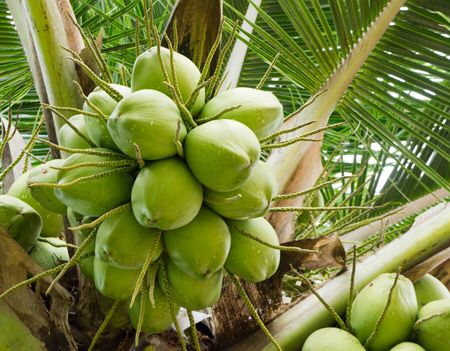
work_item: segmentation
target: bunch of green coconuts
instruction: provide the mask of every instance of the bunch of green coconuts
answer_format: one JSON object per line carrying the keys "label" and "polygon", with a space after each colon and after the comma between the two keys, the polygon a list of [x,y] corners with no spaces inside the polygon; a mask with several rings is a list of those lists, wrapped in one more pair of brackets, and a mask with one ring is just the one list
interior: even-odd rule
{"label": "bunch of green coconuts", "polygon": [[[194,63],[184,56],[164,48],[153,47],[136,58],[132,74],[131,87],[114,84],[102,89],[98,87],[89,94],[83,108],[86,114],[72,116],[59,132],[59,144],[65,147],[65,159],[50,161],[32,170],[13,186],[28,194],[44,208],[58,214],[66,213],[80,245],[92,232],[91,223],[100,217],[102,222],[95,230],[95,238],[83,251],[80,264],[83,273],[94,280],[97,291],[114,300],[129,301],[145,263],[150,263],[148,278],[143,284],[153,285],[153,303],[146,303],[142,332],[159,332],[169,327],[172,322],[168,294],[176,305],[191,310],[199,310],[215,304],[220,297],[223,278],[226,270],[250,282],[260,282],[273,275],[279,265],[280,251],[268,246],[279,244],[274,228],[262,217],[267,213],[272,197],[278,193],[277,184],[270,169],[261,159],[260,139],[269,137],[279,129],[283,120],[283,107],[271,92],[247,88],[236,88],[220,93],[205,102],[205,88],[197,89],[201,73]],[[128,312],[133,327],[138,323],[141,301],[139,297]],[[28,250],[33,247],[37,233],[15,238]],[[166,83],[168,76],[174,86],[172,91]],[[189,108],[188,114],[180,106],[180,101]],[[150,272],[156,268],[152,281]]]}
{"label": "bunch of green coconuts", "polygon": [[317,330],[308,337],[303,346],[302,351],[365,351],[450,351],[450,293],[444,284],[428,273],[414,284],[401,274],[396,282],[396,274],[390,274],[386,273],[379,276],[362,289],[352,303],[349,319],[349,328],[351,333],[342,329],[329,327]]}

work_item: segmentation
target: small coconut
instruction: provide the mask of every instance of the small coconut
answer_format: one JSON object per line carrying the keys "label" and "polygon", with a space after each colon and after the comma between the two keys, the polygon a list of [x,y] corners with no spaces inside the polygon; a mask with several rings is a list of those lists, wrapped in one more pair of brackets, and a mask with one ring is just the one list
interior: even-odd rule
{"label": "small coconut", "polygon": [[177,158],[170,158],[168,159],[156,161],[141,169],[133,186],[131,197],[133,211],[136,218],[140,225],[152,228],[157,228],[163,230],[172,230],[183,226],[190,222],[198,213],[201,207],[203,198],[202,187],[193,176],[184,162]]}
{"label": "small coconut", "polygon": [[[69,187],[63,188],[56,188],[55,193],[57,198],[68,207],[83,215],[97,217],[116,207],[129,201],[134,178],[131,173],[117,173],[91,180],[79,183]],[[58,185],[66,184],[81,178],[91,176],[97,176],[101,173],[118,169],[113,166],[99,167],[89,166],[66,170],[61,170],[58,175]],[[115,161],[123,157],[119,153],[117,156],[103,156],[84,154],[74,154],[64,160],[63,167],[75,166],[81,163],[102,162]]]}
{"label": "small coconut", "polygon": [[67,247],[63,246],[67,243],[61,239],[55,238],[48,238],[47,240],[48,242],[41,241],[37,241],[29,253],[33,260],[39,264],[44,270],[48,270],[54,268],[63,263],[68,261],[69,259]]}
{"label": "small coconut", "polygon": [[261,151],[259,141],[253,132],[243,124],[239,122],[231,120],[224,119],[211,121],[194,128],[187,136],[185,142],[185,156],[189,167],[198,181],[210,189],[219,192],[225,192],[235,190],[245,182],[251,175],[255,162],[259,159]]}
{"label": "small coconut", "polygon": [[282,105],[276,97],[271,92],[249,88],[241,87],[225,91],[217,95],[207,102],[198,117],[199,119],[212,117],[228,109],[236,108],[222,114],[219,118],[236,120],[244,124],[252,130],[258,138],[266,137],[277,131],[280,127],[284,118]]}
{"label": "small coconut", "polygon": [[262,161],[257,161],[249,178],[238,188],[228,192],[217,192],[209,189],[205,189],[204,200],[208,207],[212,209],[223,217],[233,219],[245,219],[263,216],[267,213],[271,200],[277,193],[278,186],[275,178],[270,168]]}
{"label": "small coconut", "polygon": [[[417,315],[418,308],[413,285],[411,281],[403,276],[399,276],[397,283],[393,291],[391,301],[384,317],[375,336],[366,348],[372,351],[384,351],[409,338],[411,334],[412,328]],[[357,337],[364,345],[372,333],[387,304],[390,291],[394,283],[396,277],[395,273],[387,274],[380,275],[360,291],[352,304],[350,325],[356,337]]]}
{"label": "small coconut", "polygon": [[108,129],[115,143],[122,152],[131,157],[136,158],[136,144],[139,149],[141,157],[145,160],[156,160],[166,158],[177,154],[176,142],[178,141],[182,143],[186,135],[186,130],[177,107],[171,99],[159,91],[146,89],[137,91],[126,97],[117,105],[107,122]]}
{"label": "small coconut", "polygon": [[[175,302],[181,306],[189,310],[200,310],[214,305],[219,300],[221,292],[223,275],[223,270],[219,270],[208,277],[203,278],[195,277],[187,274],[181,270],[168,258],[166,261],[166,269],[170,293]],[[165,290],[164,281],[161,270],[158,271],[158,281],[163,290]]]}
{"label": "small coconut", "polygon": [[[58,131],[58,140],[59,144],[65,147],[75,149],[85,149],[91,147],[88,142],[78,135],[68,124],[64,124]],[[69,122],[81,133],[88,138],[88,129],[85,122],[85,116],[81,114],[77,114],[69,118]],[[64,157],[68,157],[70,154],[62,151],[61,153]]]}
{"label": "small coconut", "polygon": [[[30,170],[30,173],[27,179],[27,184],[40,183],[47,183],[56,184],[58,180],[58,170],[52,167],[60,167],[64,161],[60,159],[53,159]],[[68,208],[56,198],[53,188],[34,186],[30,188],[31,195],[44,207],[50,211],[56,213],[65,214]]]}
{"label": "small coconut", "polygon": [[[118,150],[107,128],[107,121],[90,116],[85,116],[85,122],[88,136],[95,145],[113,150]],[[107,117],[111,115],[118,102],[107,94],[105,91],[98,87],[86,97],[94,105]],[[117,91],[124,97],[125,97],[131,93],[131,91],[128,87],[116,84],[110,84],[111,87]],[[82,110],[93,113],[98,113],[86,103],[84,103]]]}
{"label": "small coconut", "polygon": [[325,328],[319,329],[309,335],[302,347],[302,351],[361,351],[365,351],[364,347],[361,344],[358,339],[348,332],[338,328]]}
{"label": "small coconut", "polygon": [[159,231],[155,229],[143,227],[136,220],[130,207],[123,211],[111,216],[101,223],[96,234],[95,245],[95,254],[97,258],[114,266],[121,268],[142,268],[150,250],[155,246],[155,249],[152,261],[156,260],[160,255],[163,249],[162,239],[155,245],[155,243],[158,238]]}
{"label": "small coconut", "polygon": [[[157,52],[157,47],[153,47],[139,55],[134,64],[131,83],[131,88],[133,92],[138,90],[147,89],[157,90],[171,97],[172,95],[165,83],[166,79],[164,78]],[[197,86],[201,73],[195,64],[190,59],[174,51],[173,56],[173,61],[175,69],[175,74],[181,96],[183,102],[187,101]],[[167,48],[161,47],[161,56],[163,64],[169,76],[170,81],[173,83],[173,74],[170,62],[170,52]],[[203,107],[205,99],[205,90],[201,89],[192,109],[192,115],[197,115]]]}
{"label": "small coconut", "polygon": [[428,351],[446,351],[450,350],[450,298],[433,301],[427,304],[421,308],[418,314],[418,319],[414,325],[415,337],[418,343]]}
{"label": "small coconut", "polygon": [[30,189],[27,184],[28,177],[31,171],[27,171],[18,178],[15,181],[11,186],[7,194],[17,198],[28,204],[30,206],[39,214],[42,219],[42,227],[41,231],[40,236],[45,237],[56,237],[60,235],[64,228],[63,217],[62,215],[50,211],[41,205],[32,195]]}
{"label": "small coconut", "polygon": [[411,342],[403,342],[399,344],[390,349],[390,351],[427,351],[419,345]]}
{"label": "small coconut", "polygon": [[33,209],[33,208],[23,201],[12,196],[6,195],[0,195],[0,229],[5,231],[27,251],[31,249],[35,243],[41,231],[43,223],[41,217],[38,212]]}
{"label": "small coconut", "polygon": [[271,248],[256,241],[242,234],[239,229],[246,232],[263,241],[273,245],[279,245],[279,241],[276,232],[268,221],[261,217],[247,220],[227,220],[231,235],[231,246],[229,254],[225,264],[226,269],[231,272],[248,281],[255,283],[263,281],[273,275],[277,270],[280,260],[280,254],[279,250]]}
{"label": "small coconut", "polygon": [[414,283],[414,287],[416,294],[419,309],[430,302],[441,299],[450,298],[450,293],[446,286],[439,280],[430,274],[426,274],[420,279]]}
{"label": "small coconut", "polygon": [[133,292],[141,269],[125,269],[116,267],[95,257],[94,260],[94,280],[96,289],[104,296],[117,300],[123,300],[129,298]]}
{"label": "small coconut", "polygon": [[[173,321],[171,317],[169,300],[159,286],[156,281],[153,293],[154,303],[154,307],[148,298],[145,304],[143,324],[142,323],[141,331],[147,333],[159,333],[164,331],[170,327]],[[136,299],[134,305],[127,311],[133,328],[137,330],[137,327],[140,315],[141,305],[141,294],[139,294]],[[180,307],[174,303],[175,315]]]}
{"label": "small coconut", "polygon": [[164,244],[170,259],[178,268],[188,274],[203,277],[209,276],[222,268],[229,252],[231,241],[229,230],[224,220],[212,211],[205,207],[202,207],[199,213],[191,222],[184,226],[174,230],[164,232]]}

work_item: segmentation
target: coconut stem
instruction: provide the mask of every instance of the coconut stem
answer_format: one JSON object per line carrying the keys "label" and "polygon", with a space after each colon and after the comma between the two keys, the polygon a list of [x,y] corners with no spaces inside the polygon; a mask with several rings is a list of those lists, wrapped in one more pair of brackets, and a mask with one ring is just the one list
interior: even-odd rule
{"label": "coconut stem", "polygon": [[149,251],[147,255],[140,273],[138,278],[136,282],[135,288],[130,302],[130,308],[132,308],[134,304],[136,297],[141,289],[142,290],[144,289],[142,288],[147,271],[154,257],[156,250],[161,239],[161,232],[159,232]]}
{"label": "coconut stem", "polygon": [[320,184],[303,191],[286,194],[277,195],[272,198],[272,201],[276,201],[283,200],[291,199],[313,193],[321,189],[322,188],[335,183],[344,179],[351,178],[354,176],[344,176],[332,180],[321,183]]}
{"label": "coconut stem", "polygon": [[40,237],[36,240],[46,243],[54,247],[65,247],[70,248],[68,247],[75,249],[75,250],[78,249],[78,246],[71,244],[66,244],[68,243],[62,244],[57,244],[51,241],[44,237]]}
{"label": "coconut stem", "polygon": [[[10,140],[12,139],[17,128],[15,130],[12,136],[11,134],[10,136],[12,125],[12,113],[11,106],[9,106],[8,110],[7,123],[8,121],[7,126],[5,132],[3,132],[3,128],[1,128],[0,149],[0,156],[4,154],[4,149]],[[16,124],[17,122],[19,118],[17,118],[16,120]]]}
{"label": "coconut stem", "polygon": [[176,68],[174,62],[174,52],[171,41],[167,34],[165,33],[164,32],[164,36],[167,42],[169,51],[169,60],[171,75],[172,80],[171,81],[177,95],[181,102],[183,100],[179,86],[176,73]]}
{"label": "coconut stem", "polygon": [[328,211],[349,210],[353,210],[357,209],[364,210],[371,210],[376,209],[382,207],[380,206],[367,207],[363,206],[333,206],[331,207],[273,207],[269,209],[269,212],[291,212],[314,211]]}
{"label": "coconut stem", "polygon": [[237,30],[238,24],[236,20],[233,25],[233,28],[231,32],[228,40],[219,54],[216,67],[212,79],[211,84],[209,84],[206,93],[206,101],[210,100],[215,90],[216,85],[222,70],[223,65],[225,57],[232,45]]}
{"label": "coconut stem", "polygon": [[191,114],[184,104],[182,102],[176,92],[175,87],[171,84],[167,82],[165,82],[169,89],[172,93],[172,96],[177,106],[180,111],[182,118],[185,123],[188,130],[190,130],[196,127],[197,127],[197,123],[194,120]]}
{"label": "coconut stem", "polygon": [[263,245],[277,250],[289,252],[304,253],[317,253],[320,251],[314,250],[304,249],[296,247],[283,246],[279,245],[272,244],[261,239],[233,224],[229,224],[230,227],[236,230],[240,234]]}
{"label": "coconut stem", "polygon": [[105,79],[108,83],[112,83],[113,79],[106,63],[100,53],[100,51],[93,38],[89,38],[78,23],[74,19],[68,12],[68,16],[80,34],[86,47],[94,59],[97,66]]}
{"label": "coconut stem", "polygon": [[119,69],[118,71],[120,76],[121,84],[125,86],[128,86],[128,82],[127,75],[129,78],[130,73],[129,72],[123,64],[119,64]]}
{"label": "coconut stem", "polygon": [[68,228],[72,231],[76,231],[81,230],[92,229],[94,228],[108,218],[125,210],[131,207],[131,203],[127,203],[122,205],[121,205],[107,212],[93,221],[88,223],[83,224],[75,227],[70,227]]}
{"label": "coconut stem", "polygon": [[194,349],[197,351],[201,351],[198,335],[195,323],[192,312],[193,311],[187,310],[187,313],[190,325],[191,332],[191,336],[194,343]]}
{"label": "coconut stem", "polygon": [[74,254],[70,259],[64,266],[63,268],[52,282],[48,288],[46,292],[46,295],[48,295],[55,285],[69,269],[77,264],[80,259],[83,252],[94,238],[95,238],[96,233],[95,229],[91,231],[91,232],[82,243],[78,248]]}
{"label": "coconut stem", "polygon": [[147,277],[148,281],[148,292],[149,300],[153,308],[155,307],[154,291],[156,283],[156,278],[159,266],[160,260],[159,258],[158,260],[152,263],[149,268],[148,271]]}
{"label": "coconut stem", "polygon": [[378,334],[382,323],[386,315],[390,305],[392,301],[393,293],[398,281],[400,274],[401,269],[399,267],[399,269],[394,280],[394,282],[389,292],[389,293],[386,305],[382,313],[378,319],[372,332],[366,341],[364,345],[365,348],[368,349],[375,338]]}
{"label": "coconut stem", "polygon": [[114,314],[120,302],[119,300],[115,300],[98,329],[92,340],[90,345],[88,351],[93,351],[96,344],[98,340]]}
{"label": "coconut stem", "polygon": [[212,77],[210,77],[210,78],[203,82],[198,84],[196,88],[193,91],[186,102],[185,105],[188,110],[191,111],[194,104],[196,100],[201,89],[205,88],[212,80]]}
{"label": "coconut stem", "polygon": [[170,311],[172,318],[177,334],[179,340],[183,351],[187,351],[186,343],[183,336],[180,326],[177,319],[175,308],[172,296],[170,291],[170,287],[167,275],[167,272],[164,260],[161,260],[160,265],[161,265],[162,275],[162,279],[164,287],[164,292],[168,298],[169,306]]}
{"label": "coconut stem", "polygon": [[53,169],[66,171],[69,170],[77,169],[87,167],[114,167],[129,166],[133,166],[137,165],[137,161],[135,160],[124,159],[124,160],[111,161],[99,162],[84,162],[76,164],[71,166],[61,167],[52,166],[49,168]]}
{"label": "coconut stem", "polygon": [[177,153],[180,157],[180,158],[184,159],[184,152],[183,145],[180,139],[181,127],[181,122],[179,119],[177,122],[177,127],[175,139],[175,145],[177,152]]}
{"label": "coconut stem", "polygon": [[322,94],[328,90],[325,89],[318,92],[303,105],[295,111],[285,117],[284,122],[286,122],[290,120],[292,118],[296,116],[306,108],[314,103],[317,98],[318,97]]}
{"label": "coconut stem", "polygon": [[285,134],[290,133],[297,130],[308,126],[314,123],[316,123],[316,121],[311,121],[306,123],[298,125],[294,127],[278,131],[266,137],[259,139],[260,143],[264,143],[273,139],[274,139],[279,136]]}
{"label": "coconut stem", "polygon": [[36,140],[47,144],[52,147],[54,147],[58,149],[59,150],[64,151],[70,153],[78,153],[92,155],[99,156],[114,157],[123,156],[119,154],[114,152],[103,151],[94,149],[77,149],[64,147],[60,145],[51,142],[45,139],[37,138],[36,139]]}
{"label": "coconut stem", "polygon": [[140,148],[138,144],[134,143],[133,144],[135,151],[136,158],[140,169],[143,169],[141,168],[145,167],[145,162],[142,157],[142,153]]}
{"label": "coconut stem", "polygon": [[[141,289],[140,306],[139,317],[136,329],[135,338],[135,346],[137,347],[139,343],[139,338],[144,320],[145,314],[145,309],[147,301],[146,296],[147,290],[145,284],[143,284]],[[130,308],[132,307],[131,305]]]}
{"label": "coconut stem", "polygon": [[351,277],[350,282],[349,297],[347,304],[346,315],[346,324],[349,331],[350,332],[352,332],[351,324],[350,324],[352,312],[352,306],[355,296],[355,285],[356,263],[356,259],[357,261],[356,252],[356,245],[353,245],[352,260],[352,266]]}
{"label": "coconut stem", "polygon": [[88,106],[92,109],[101,117],[100,121],[104,122],[106,125],[106,122],[108,118],[100,109],[91,102],[85,94],[84,95],[83,89],[80,84],[76,81],[72,82],[74,83],[78,90],[81,96]]}
{"label": "coconut stem", "polygon": [[78,54],[72,50],[67,48],[62,48],[70,53],[74,56],[67,58],[71,60],[79,65],[87,76],[98,86],[103,90],[113,99],[118,102],[124,97],[118,91],[111,87],[109,83],[101,78],[87,66]]}
{"label": "coconut stem", "polygon": [[323,131],[339,126],[343,125],[343,123],[337,123],[320,128],[291,139],[282,142],[262,145],[261,149],[265,150],[268,149],[272,149],[284,147],[288,146],[301,141],[311,141],[315,142],[323,140],[321,139],[310,139],[306,137],[310,136],[315,135]]}
{"label": "coconut stem", "polygon": [[293,269],[293,270],[298,277],[306,284],[311,293],[315,295],[317,298],[328,311],[329,313],[335,320],[338,324],[340,328],[346,331],[348,331],[348,329],[345,323],[334,309],[317,293],[309,280],[297,271],[297,270]]}
{"label": "coconut stem", "polygon": [[[151,48],[153,45],[153,38],[151,29],[153,28],[153,20],[152,22],[153,17],[152,4],[152,0],[150,0],[150,9],[149,9],[147,4],[147,0],[143,0],[144,12],[145,31],[148,48]],[[149,15],[150,12],[150,17]]]}
{"label": "coconut stem", "polygon": [[96,174],[88,176],[78,178],[70,182],[62,184],[54,183],[32,183],[27,186],[31,187],[43,187],[63,189],[72,187],[79,184],[96,180],[116,174],[125,173],[131,171],[135,167],[122,167],[106,171]]}
{"label": "coconut stem", "polygon": [[270,75],[272,71],[274,66],[278,59],[280,55],[280,52],[278,52],[273,59],[265,73],[257,85],[255,89],[260,90],[263,86]]}
{"label": "coconut stem", "polygon": [[174,40],[173,47],[176,52],[178,51],[178,44],[179,46],[178,40],[179,42],[178,34],[177,23],[177,19],[175,18],[173,22],[172,28],[173,32],[173,36]]}
{"label": "coconut stem", "polygon": [[225,109],[222,111],[214,115],[208,117],[202,118],[197,120],[198,123],[205,123],[213,120],[218,119],[227,113],[240,108],[241,106],[242,105],[237,105]]}
{"label": "coconut stem", "polygon": [[45,277],[50,276],[59,272],[63,269],[66,264],[67,263],[63,263],[63,264],[51,269],[38,274],[9,288],[3,292],[0,296],[0,300],[10,293],[15,291],[20,288],[24,287],[33,283]]}
{"label": "coconut stem", "polygon": [[90,146],[92,147],[96,147],[96,145],[85,135],[76,128],[69,120],[66,116],[57,110],[53,108],[49,105],[42,106],[52,111],[53,112],[65,122],[70,128]]}
{"label": "coconut stem", "polygon": [[136,16],[135,19],[136,24],[135,35],[135,57],[137,58],[140,54],[140,30],[139,17]]}
{"label": "coconut stem", "polygon": [[282,348],[266,327],[260,317],[257,311],[251,302],[249,298],[241,284],[238,278],[231,272],[227,271],[229,277],[232,282],[236,288],[240,296],[246,305],[251,315],[265,335],[267,336],[273,345],[278,351],[282,351]]}
{"label": "coconut stem", "polygon": [[65,107],[49,105],[44,103],[40,104],[45,108],[51,108],[52,110],[56,110],[64,112],[72,112],[86,116],[95,118],[99,120],[103,120],[103,117],[97,113],[96,113],[85,111],[81,109],[70,107]]}
{"label": "coconut stem", "polygon": [[12,161],[10,165],[8,165],[0,175],[0,183],[4,179],[7,174],[17,165],[27,152],[31,151],[36,140],[39,140],[38,135],[41,128],[45,120],[43,114],[38,124],[32,134],[29,141],[21,151],[16,159]]}

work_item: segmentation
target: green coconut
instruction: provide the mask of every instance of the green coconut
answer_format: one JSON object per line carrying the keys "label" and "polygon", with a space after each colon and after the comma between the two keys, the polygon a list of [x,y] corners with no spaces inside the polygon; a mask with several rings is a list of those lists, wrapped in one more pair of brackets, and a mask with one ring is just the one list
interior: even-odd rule
{"label": "green coconut", "polygon": [[325,328],[319,329],[309,335],[302,347],[302,351],[327,351],[331,350],[336,351],[365,351],[364,347],[361,344],[358,339],[348,332],[338,328],[328,327],[330,328]]}
{"label": "green coconut", "polygon": [[42,219],[42,227],[41,231],[40,236],[45,237],[56,237],[60,235],[64,228],[63,215],[52,212],[48,210],[39,203],[32,195],[30,189],[27,185],[27,181],[30,171],[23,173],[19,178],[18,177],[15,181],[11,186],[7,194],[17,198],[28,204],[30,206],[39,214]]}
{"label": "green coconut", "polygon": [[[75,149],[85,149],[91,147],[88,142],[77,134],[68,124],[64,124],[58,131],[58,140],[59,144],[65,147]],[[85,116],[81,114],[77,114],[69,118],[69,122],[81,133],[88,138],[88,132],[85,120]],[[62,154],[66,157],[71,154],[63,151]]]}
{"label": "green coconut", "polygon": [[[177,268],[177,267],[170,259],[166,259],[166,269],[170,292],[172,297],[177,304],[189,310],[200,310],[214,305],[219,300],[221,292],[223,275],[223,270],[218,271],[205,278],[194,277]],[[158,280],[161,287],[165,290],[162,271],[158,270]]]}
{"label": "green coconut", "polygon": [[[82,273],[89,278],[93,279],[94,275],[93,268],[95,252],[95,240],[92,240],[84,250],[82,254],[82,258],[78,263],[80,267]],[[92,221],[95,219],[94,217],[84,216],[75,212],[69,208],[67,210],[67,216],[69,223],[71,227],[75,227]],[[79,230],[73,231],[75,238],[75,244],[79,246],[88,236],[91,232],[92,229],[86,229],[84,230]]]}
{"label": "green coconut", "polygon": [[403,342],[399,344],[390,349],[390,351],[426,351],[424,348],[417,344],[410,342]]}
{"label": "green coconut", "polygon": [[227,220],[231,235],[231,246],[229,254],[225,264],[226,269],[231,272],[248,281],[255,283],[265,280],[274,274],[278,267],[280,260],[280,251],[257,242],[241,233],[239,229],[246,232],[263,241],[275,245],[279,245],[278,237],[275,231],[269,222],[262,217],[253,219],[241,220]]}
{"label": "green coconut", "polygon": [[[68,207],[83,215],[96,217],[101,215],[112,209],[129,201],[133,180],[133,176],[129,173],[122,172],[113,174],[93,180],[83,182],[64,188],[56,188],[55,193],[58,199]],[[112,166],[104,167],[87,166],[68,170],[60,170],[58,177],[58,184],[63,185],[83,177],[95,176],[101,173],[113,170],[118,168]],[[103,162],[114,161],[120,159],[121,155],[113,156],[102,156],[83,154],[74,154],[64,160],[63,167],[73,166],[81,163],[92,162]]]}
{"label": "green coconut", "polygon": [[188,274],[201,277],[207,277],[221,269],[224,264],[230,249],[231,239],[227,225],[223,219],[212,211],[203,206],[197,216],[188,224],[180,228],[170,231],[164,232],[164,244],[171,261],[180,269]]}
{"label": "green coconut", "polygon": [[39,264],[44,270],[48,270],[54,268],[63,263],[68,261],[69,259],[67,247],[63,246],[67,243],[61,239],[55,238],[48,238],[47,240],[48,242],[41,241],[37,241],[29,253],[33,260]]}
{"label": "green coconut", "polygon": [[[132,92],[144,89],[150,89],[157,90],[171,97],[172,95],[165,83],[166,79],[163,76],[158,56],[156,47],[153,47],[138,56],[134,64],[131,83]],[[186,57],[178,53],[174,52],[173,57],[173,61],[175,69],[175,74],[183,102],[186,102],[197,86],[200,78],[201,73],[193,62]],[[171,81],[172,81],[173,74],[170,63],[170,52],[167,48],[161,47],[161,55],[162,61]],[[204,105],[205,99],[205,92],[202,88],[191,110],[194,117],[198,114]]]}
{"label": "green coconut", "polygon": [[[84,116],[88,136],[95,145],[113,150],[117,150],[117,147],[108,131],[106,121],[90,116]],[[105,91],[97,87],[88,96],[88,100],[100,110],[105,116],[110,117],[118,102],[107,94]],[[125,97],[131,93],[131,91],[128,87],[116,84],[110,84],[111,87],[117,91],[124,97]],[[83,110],[89,112],[98,113],[90,107],[89,107],[87,103],[84,103]]]}
{"label": "green coconut", "polygon": [[272,198],[278,193],[278,186],[275,178],[270,168],[262,161],[257,161],[249,178],[238,188],[228,192],[217,192],[209,189],[205,189],[204,196],[204,200],[207,205],[221,216],[232,219],[246,219],[264,216],[267,212]]}
{"label": "green coconut", "polygon": [[[400,276],[393,291],[391,302],[375,336],[366,349],[376,351],[384,351],[409,338],[417,315],[418,307],[413,285],[411,281],[403,276]],[[387,304],[390,291],[394,283],[396,275],[393,273],[389,274],[385,273],[380,275],[360,291],[352,304],[350,325],[356,337],[364,344],[373,332],[378,320],[383,313]]]}
{"label": "green coconut", "polygon": [[133,211],[137,220],[142,226],[156,228],[163,230],[172,230],[183,226],[189,223],[198,213],[201,207],[203,198],[202,187],[193,176],[184,162],[177,158],[171,158],[163,160],[157,161],[141,169],[133,186],[131,197]]}
{"label": "green coconut", "polygon": [[264,138],[276,132],[282,124],[284,118],[282,105],[276,97],[271,92],[249,88],[241,87],[225,91],[217,95],[207,102],[198,117],[199,119],[212,117],[219,114],[225,110],[232,109],[220,115],[221,119],[230,119],[238,121],[244,124],[252,130],[258,138]]}
{"label": "green coconut", "polygon": [[430,274],[426,274],[420,279],[414,283],[414,287],[416,294],[419,309],[430,302],[441,299],[450,298],[450,293],[446,286],[438,279]]}
{"label": "green coconut", "polygon": [[158,91],[145,89],[137,91],[126,97],[117,105],[107,122],[108,129],[115,143],[122,152],[131,157],[136,158],[136,144],[139,148],[141,156],[144,160],[156,160],[166,158],[177,154],[177,150],[176,143],[178,139],[182,143],[186,135],[186,129],[182,121],[180,113],[176,105],[169,97]]}
{"label": "green coconut", "polygon": [[[52,167],[60,167],[64,161],[60,159],[53,159],[30,170],[30,173],[27,179],[27,183],[28,185],[36,183],[47,183],[56,184],[58,180],[58,170]],[[48,210],[55,213],[65,214],[67,210],[67,207],[57,199],[53,188],[36,186],[31,186],[30,189],[31,195],[44,207]]]}
{"label": "green coconut", "polygon": [[5,231],[27,251],[31,249],[35,243],[41,231],[43,223],[41,217],[38,212],[33,209],[33,208],[23,201],[14,197],[7,195],[0,195],[0,229]]}
{"label": "green coconut", "polygon": [[259,159],[261,151],[259,141],[253,132],[243,124],[239,122],[231,120],[224,119],[222,120],[214,120],[201,125],[192,130],[187,136],[185,142],[185,158],[192,172],[199,181],[208,188],[220,192],[225,192],[235,190],[244,183],[251,175],[255,162]]}
{"label": "green coconut", "polygon": [[[149,252],[154,246],[160,232],[156,229],[143,227],[137,221],[134,216],[131,208],[128,208],[123,211],[113,215],[106,219],[99,227],[96,235],[95,246],[95,254],[97,258],[114,266],[121,268],[142,268]],[[156,260],[160,255],[163,249],[162,239],[156,245],[152,261]]]}
{"label": "green coconut", "polygon": [[427,304],[420,309],[418,315],[418,319],[414,326],[415,337],[418,343],[428,351],[446,351],[450,350],[450,298],[433,301]]}
{"label": "green coconut", "polygon": [[[148,298],[145,303],[144,316],[141,331],[147,333],[159,333],[164,331],[170,327],[172,323],[172,317],[170,311],[170,304],[168,299],[157,283],[156,282],[153,293],[154,303],[153,307]],[[137,330],[137,327],[140,315],[141,305],[141,294],[139,294],[136,299],[134,304],[128,311],[130,321],[133,328]],[[175,304],[174,308],[176,314],[180,307]]]}
{"label": "green coconut", "polygon": [[141,269],[130,269],[119,268],[101,260],[96,257],[94,259],[94,281],[96,289],[103,295],[116,300],[123,300],[129,298],[132,294],[135,288],[136,283],[141,270]]}

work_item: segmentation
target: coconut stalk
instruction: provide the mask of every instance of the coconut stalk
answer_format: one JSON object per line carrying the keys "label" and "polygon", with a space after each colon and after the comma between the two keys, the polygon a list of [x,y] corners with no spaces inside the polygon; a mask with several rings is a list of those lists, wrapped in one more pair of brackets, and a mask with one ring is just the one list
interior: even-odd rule
{"label": "coconut stalk", "polygon": [[[400,267],[404,270],[412,267],[450,245],[450,206],[446,206],[442,211],[419,225],[415,226],[399,238],[393,241],[362,261],[357,266],[355,282],[355,289],[359,290],[380,274],[395,271]],[[312,332],[320,328],[334,325],[335,321],[329,314],[324,306],[312,295],[310,295],[267,325],[268,329],[281,345],[284,351],[299,350],[306,339]],[[338,314],[344,315],[349,295],[351,271],[347,271],[324,284],[317,292],[323,297],[325,301],[335,309]],[[273,347],[260,330],[234,345],[229,349],[235,351],[241,351],[253,349],[258,350],[273,350]]]}
{"label": "coconut stalk", "polygon": [[[74,25],[68,20],[68,16],[74,16],[72,9],[68,0],[49,1],[43,0],[6,0],[7,4],[12,16],[33,76],[33,80],[42,103],[60,106],[80,107],[82,103],[81,97],[73,81],[78,81],[75,65],[72,61],[67,59],[67,54],[62,47],[70,48],[78,52],[83,47],[81,38]],[[48,134],[51,139],[56,140],[56,133],[64,123],[60,118],[54,118],[54,128],[51,118],[47,118],[47,126]]]}

